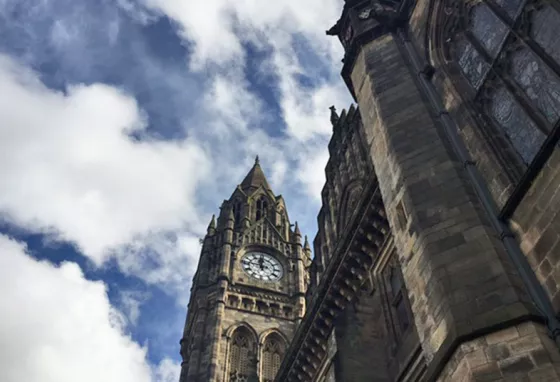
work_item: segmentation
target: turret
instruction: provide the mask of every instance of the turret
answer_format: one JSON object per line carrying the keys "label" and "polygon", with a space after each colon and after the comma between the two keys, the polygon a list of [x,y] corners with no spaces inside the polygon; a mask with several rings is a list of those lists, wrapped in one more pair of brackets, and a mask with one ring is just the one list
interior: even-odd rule
{"label": "turret", "polygon": [[300,247],[301,245],[301,238],[302,236],[297,222],[295,222],[294,235],[295,241]]}

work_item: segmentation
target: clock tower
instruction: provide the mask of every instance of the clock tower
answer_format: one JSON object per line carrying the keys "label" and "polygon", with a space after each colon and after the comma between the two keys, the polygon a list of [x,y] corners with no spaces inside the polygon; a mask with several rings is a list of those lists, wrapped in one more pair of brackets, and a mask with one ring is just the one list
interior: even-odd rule
{"label": "clock tower", "polygon": [[222,203],[218,218],[212,217],[202,247],[198,268],[193,280],[186,322],[181,343],[182,366],[180,382],[202,382],[273,381],[290,341],[305,312],[305,293],[308,283],[308,268],[311,262],[311,250],[306,237],[304,244],[297,223],[291,225],[283,196],[273,194],[257,158],[254,165],[241,183],[236,188],[230,198]]}

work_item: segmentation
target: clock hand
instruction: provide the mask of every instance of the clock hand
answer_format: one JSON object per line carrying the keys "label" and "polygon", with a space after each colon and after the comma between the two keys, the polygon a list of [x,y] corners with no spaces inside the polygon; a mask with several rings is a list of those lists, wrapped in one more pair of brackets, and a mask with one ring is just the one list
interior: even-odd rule
{"label": "clock hand", "polygon": [[264,259],[262,255],[261,256],[259,259],[259,266],[262,271],[264,267]]}

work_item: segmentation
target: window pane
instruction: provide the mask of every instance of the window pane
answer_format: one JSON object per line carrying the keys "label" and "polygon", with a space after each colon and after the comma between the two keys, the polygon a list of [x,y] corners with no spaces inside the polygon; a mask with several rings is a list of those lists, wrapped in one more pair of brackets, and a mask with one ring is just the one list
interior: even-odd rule
{"label": "window pane", "polygon": [[395,307],[397,314],[399,326],[402,332],[406,331],[409,327],[410,323],[407,310],[404,299],[402,297],[397,303]]}
{"label": "window pane", "polygon": [[489,66],[472,45],[467,41],[463,39],[458,44],[458,55],[459,57],[458,62],[465,76],[474,88],[478,89],[483,82],[483,80],[488,72]]}
{"label": "window pane", "polygon": [[471,9],[471,24],[470,28],[473,34],[491,57],[496,57],[499,50],[508,33],[508,28],[492,11],[486,4],[481,3]]}
{"label": "window pane", "polygon": [[526,2],[523,0],[495,0],[496,3],[507,13],[510,18],[515,19],[521,11],[523,3]]}
{"label": "window pane", "polygon": [[546,6],[535,12],[532,22],[531,32],[531,36],[554,60],[560,64],[560,14],[555,9],[550,6]]}
{"label": "window pane", "polygon": [[526,47],[513,54],[511,66],[512,75],[517,82],[523,89],[529,98],[534,101],[537,107],[552,125],[560,118],[560,80]]}
{"label": "window pane", "polygon": [[509,92],[503,86],[493,93],[490,103],[490,113],[496,121],[503,129],[513,146],[527,164],[531,161],[546,138],[544,134],[537,128],[533,122],[520,107]]}

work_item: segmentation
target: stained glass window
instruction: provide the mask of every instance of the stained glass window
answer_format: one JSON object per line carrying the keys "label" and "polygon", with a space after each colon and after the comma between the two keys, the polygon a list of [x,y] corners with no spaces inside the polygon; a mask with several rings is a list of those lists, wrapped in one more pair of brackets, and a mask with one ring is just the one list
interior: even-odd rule
{"label": "stained glass window", "polygon": [[262,378],[263,382],[273,382],[276,375],[279,369],[285,352],[286,346],[285,342],[281,336],[276,333],[272,333],[266,337],[263,347],[262,354]]}
{"label": "stained glass window", "polygon": [[[560,14],[557,7],[553,6],[546,0],[535,0],[529,3],[525,0],[483,0],[475,2],[463,0],[447,0],[447,10],[464,9],[464,12],[446,12],[455,21],[451,22],[450,34],[441,39],[450,44],[449,49],[455,63],[461,71],[472,92],[461,91],[461,96],[476,105],[481,105],[476,114],[483,129],[495,130],[484,135],[490,137],[506,136],[523,163],[530,164],[541,147],[547,135],[560,120],[560,37]],[[516,159],[507,151],[505,158]],[[463,8],[454,8],[458,3],[462,3]],[[501,140],[494,147],[503,147]]]}
{"label": "stained glass window", "polygon": [[555,10],[551,5],[544,5],[542,8],[534,12],[533,15],[530,35],[545,51],[549,55],[558,63],[560,64],[560,13]]}
{"label": "stained glass window", "polygon": [[492,57],[496,57],[497,54],[508,33],[508,28],[492,11],[485,3],[480,3],[471,9],[471,22],[470,29],[474,36],[481,44],[485,49],[488,54]]}
{"label": "stained glass window", "polygon": [[459,57],[458,62],[465,76],[471,84],[473,88],[478,89],[482,83],[488,72],[490,65],[484,61],[482,57],[470,42],[465,39],[461,39],[457,44],[458,55]]}
{"label": "stained glass window", "polygon": [[560,79],[554,75],[538,57],[528,48],[525,47],[513,53],[511,61],[511,71],[514,78],[528,96],[551,124],[553,124],[560,118]]}
{"label": "stained glass window", "polygon": [[519,14],[525,1],[523,0],[494,0],[507,14],[511,19],[515,19]]}

